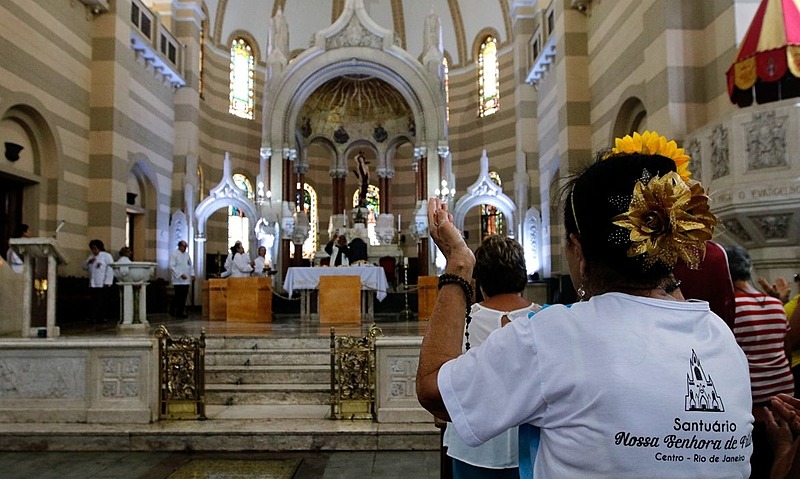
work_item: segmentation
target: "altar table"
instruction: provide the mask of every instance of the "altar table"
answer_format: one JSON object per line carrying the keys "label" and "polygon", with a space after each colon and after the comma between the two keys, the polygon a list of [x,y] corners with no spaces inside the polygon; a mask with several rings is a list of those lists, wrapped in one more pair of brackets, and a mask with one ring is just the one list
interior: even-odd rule
{"label": "altar table", "polygon": [[361,281],[362,297],[362,312],[370,319],[374,318],[373,294],[380,302],[387,296],[388,282],[383,268],[371,265],[363,265],[359,266],[339,267],[289,267],[284,282],[284,287],[290,297],[295,289],[299,290],[301,295],[301,317],[306,318],[310,317],[310,292],[318,289],[320,276],[359,276]]}

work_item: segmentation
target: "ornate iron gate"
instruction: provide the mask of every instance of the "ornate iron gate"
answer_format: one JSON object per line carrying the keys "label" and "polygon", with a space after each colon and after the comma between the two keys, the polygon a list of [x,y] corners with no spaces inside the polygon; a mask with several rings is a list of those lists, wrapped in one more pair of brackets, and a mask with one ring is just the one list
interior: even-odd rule
{"label": "ornate iron gate", "polygon": [[205,408],[204,373],[205,339],[205,330],[203,329],[199,338],[186,336],[173,339],[165,326],[161,325],[155,334],[159,341],[159,418],[164,419],[206,419]]}
{"label": "ornate iron gate", "polygon": [[375,409],[376,370],[375,361],[375,338],[382,332],[374,323],[369,330],[367,336],[359,338],[351,336],[336,337],[334,327],[330,331],[331,345],[331,419],[374,419]]}

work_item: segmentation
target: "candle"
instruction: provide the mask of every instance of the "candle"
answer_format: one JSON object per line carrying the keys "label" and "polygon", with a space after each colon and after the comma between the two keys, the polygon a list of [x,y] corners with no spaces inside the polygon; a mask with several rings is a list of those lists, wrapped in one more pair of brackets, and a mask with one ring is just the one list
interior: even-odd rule
{"label": "candle", "polygon": [[404,266],[406,266],[407,267],[409,263],[409,259],[408,257],[404,257]]}
{"label": "candle", "polygon": [[401,216],[402,215],[398,214],[397,224],[397,228],[398,232],[401,230]]}

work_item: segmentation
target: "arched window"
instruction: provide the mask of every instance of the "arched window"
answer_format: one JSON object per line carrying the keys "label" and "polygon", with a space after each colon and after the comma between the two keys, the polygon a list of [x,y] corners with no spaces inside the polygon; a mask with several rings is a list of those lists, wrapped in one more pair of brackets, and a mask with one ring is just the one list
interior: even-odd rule
{"label": "arched window", "polygon": [[[380,191],[378,187],[374,185],[368,185],[368,189],[366,197],[366,206],[368,210],[366,221],[366,225],[371,245],[379,245],[379,242],[375,232],[375,227],[380,210]],[[354,208],[358,206],[360,187],[354,192],[353,199],[353,206]]]}
{"label": "arched window", "polygon": [[491,115],[499,110],[499,68],[497,54],[497,40],[490,35],[482,44],[480,48],[478,69],[479,79],[479,116],[483,117]]}
{"label": "arched window", "polygon": [[445,95],[446,115],[446,119],[449,123],[449,116],[450,112],[449,107],[449,65],[446,56],[443,60],[444,75]]}
{"label": "arched window", "polygon": [[[490,205],[481,205],[481,240],[490,235],[504,235],[504,218],[502,213],[497,207]],[[499,186],[502,186],[502,182],[496,171],[489,171],[489,178]]]}
{"label": "arched window", "polygon": [[[229,206],[228,229],[228,247],[232,246],[236,241],[241,241],[245,251],[250,252],[250,247],[249,243],[250,235],[250,219],[246,217],[242,211],[234,206]],[[248,199],[253,200],[254,196],[252,185],[248,178],[242,174],[233,174],[233,180],[237,187],[243,190]]]}
{"label": "arched window", "polygon": [[[317,234],[318,228],[318,198],[315,189],[307,183],[303,183],[303,211],[307,214],[309,221],[309,236],[303,244],[303,257],[309,259],[313,260],[315,254],[318,248]],[[294,257],[295,251],[294,243],[290,243],[290,257]],[[299,183],[296,185],[299,190]]]}
{"label": "arched window", "polygon": [[203,19],[200,26],[200,33],[198,53],[198,91],[200,98],[204,98],[204,71],[205,67],[204,62],[205,58],[205,45],[207,22]]}
{"label": "arched window", "polygon": [[251,46],[242,38],[238,38],[233,41],[231,49],[230,82],[230,103],[229,112],[237,116],[248,119],[254,119],[254,59]]}

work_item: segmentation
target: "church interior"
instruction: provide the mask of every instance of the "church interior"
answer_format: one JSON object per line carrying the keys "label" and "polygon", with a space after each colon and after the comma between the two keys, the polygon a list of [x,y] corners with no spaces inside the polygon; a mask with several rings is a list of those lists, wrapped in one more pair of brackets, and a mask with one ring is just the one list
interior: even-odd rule
{"label": "church interior", "polygon": [[[692,158],[689,169],[708,191],[719,222],[714,242],[748,248],[758,276],[791,278],[800,271],[800,156],[800,134],[798,52],[776,1],[559,0],[1,0],[0,5],[0,136],[5,152],[0,161],[0,256],[15,245],[16,226],[27,223],[37,244],[18,247],[52,258],[29,267],[27,281],[0,260],[0,332],[7,371],[40,356],[40,373],[54,364],[40,338],[58,337],[85,356],[66,354],[89,386],[63,386],[75,412],[66,415],[45,386],[0,390],[0,422],[151,423],[158,419],[156,348],[149,328],[83,327],[86,272],[80,267],[90,241],[99,238],[116,260],[119,247],[132,248],[134,262],[148,265],[150,302],[120,299],[136,315],[155,307],[167,321],[170,257],[179,241],[186,241],[196,276],[188,298],[190,320],[174,322],[174,333],[208,334],[209,345],[260,331],[305,336],[324,352],[329,329],[313,301],[293,270],[336,269],[326,245],[337,234],[366,242],[366,256],[350,262],[378,268],[387,276],[357,301],[358,326],[341,330],[366,333],[365,321],[387,311],[411,321],[379,325],[405,339],[389,345],[406,353],[424,333],[422,282],[443,272],[444,259],[428,235],[427,199],[435,195],[447,203],[470,248],[492,233],[515,238],[524,246],[530,296],[540,302],[566,302],[575,297],[563,251],[562,187],[619,137],[651,129],[676,141]],[[271,324],[238,326],[214,321],[212,304],[229,250],[239,240],[252,260],[263,245],[274,319]],[[437,428],[417,411],[403,411],[391,423],[424,424],[410,434],[425,438],[412,449],[438,448]],[[105,350],[125,350],[143,372],[110,380],[98,364],[108,365]],[[122,384],[129,380],[150,392],[127,395]],[[26,401],[33,398],[45,405],[44,421]],[[247,309],[261,298],[252,292],[238,307]],[[113,346],[81,346],[78,337]],[[229,398],[221,391],[214,400],[221,408]],[[48,295],[46,280],[60,289]]]}

